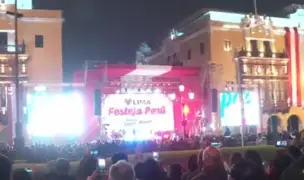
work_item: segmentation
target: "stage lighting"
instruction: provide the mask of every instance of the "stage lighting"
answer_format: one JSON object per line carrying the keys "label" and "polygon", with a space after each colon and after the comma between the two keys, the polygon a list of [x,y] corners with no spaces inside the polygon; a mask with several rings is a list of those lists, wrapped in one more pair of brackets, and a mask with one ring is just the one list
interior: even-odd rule
{"label": "stage lighting", "polygon": [[170,95],[169,93],[169,97],[171,100],[175,100],[176,98],[176,94],[175,93],[171,93]]}
{"label": "stage lighting", "polygon": [[195,95],[194,94],[193,92],[190,92],[188,93],[189,99],[193,100]]}
{"label": "stage lighting", "polygon": [[185,88],[185,86],[183,85],[179,85],[179,90],[180,92],[184,92]]}
{"label": "stage lighting", "polygon": [[154,93],[161,93],[161,90],[158,88],[157,87],[154,91]]}
{"label": "stage lighting", "polygon": [[35,86],[34,89],[35,91],[39,92],[43,92],[47,90],[47,87],[43,85],[37,85],[39,86]]}

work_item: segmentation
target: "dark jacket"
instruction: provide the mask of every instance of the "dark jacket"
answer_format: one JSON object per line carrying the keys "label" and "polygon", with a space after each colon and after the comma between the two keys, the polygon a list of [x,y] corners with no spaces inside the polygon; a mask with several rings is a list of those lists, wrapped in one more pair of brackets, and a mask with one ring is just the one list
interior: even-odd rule
{"label": "dark jacket", "polygon": [[227,172],[225,170],[224,166],[210,166],[205,168],[196,176],[191,179],[194,180],[227,180],[228,178]]}

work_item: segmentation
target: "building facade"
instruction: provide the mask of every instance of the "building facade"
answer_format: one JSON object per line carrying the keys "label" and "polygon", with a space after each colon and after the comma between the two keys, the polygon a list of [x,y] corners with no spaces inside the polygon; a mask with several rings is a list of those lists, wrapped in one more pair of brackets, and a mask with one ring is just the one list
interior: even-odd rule
{"label": "building facade", "polygon": [[[262,131],[266,131],[273,128],[286,130],[297,129],[302,129],[302,123],[304,120],[304,112],[302,106],[304,98],[304,89],[303,76],[302,72],[304,68],[304,11],[303,6],[297,5],[288,6],[289,14],[287,17],[275,17],[216,11],[207,11],[203,10],[199,11],[175,27],[165,39],[163,45],[145,60],[151,64],[157,64],[179,66],[194,66],[201,67],[203,79],[202,83],[205,87],[207,81],[207,94],[214,93],[219,94],[224,91],[236,89],[238,92],[250,89],[256,89],[259,95],[259,102],[261,109],[261,120],[260,125]],[[206,106],[208,117],[217,124],[221,123],[221,112],[218,111],[220,102],[218,103],[220,95],[210,96],[205,97],[219,97],[215,99],[209,98],[209,102]],[[296,123],[290,123],[296,121],[299,125],[290,125]]]}
{"label": "building facade", "polygon": [[[1,116],[1,120],[6,128],[0,132],[1,140],[5,141],[13,137],[13,125],[15,120],[13,121],[15,113],[14,87],[16,51],[17,51],[19,63],[19,79],[21,84],[20,95],[25,94],[24,91],[31,90],[34,85],[43,84],[57,84],[62,83],[63,76],[62,63],[62,22],[63,24],[62,12],[58,10],[41,10],[33,9],[32,4],[32,0],[19,0],[17,7],[19,16],[17,22],[17,29],[15,25],[15,16],[11,13],[15,13],[15,8],[14,1],[10,0],[4,0],[0,2],[0,78],[1,100],[1,105],[2,111]],[[22,100],[24,97],[20,96],[20,108],[22,111],[20,114],[22,119],[24,114]],[[15,40],[16,30],[18,35],[17,40],[17,45]],[[2,136],[2,132],[7,135]],[[5,131],[11,131],[8,133]]]}

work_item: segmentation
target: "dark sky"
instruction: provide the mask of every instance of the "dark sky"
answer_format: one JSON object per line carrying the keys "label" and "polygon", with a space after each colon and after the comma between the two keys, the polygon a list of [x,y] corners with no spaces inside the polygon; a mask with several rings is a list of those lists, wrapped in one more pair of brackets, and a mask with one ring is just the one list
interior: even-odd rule
{"label": "dark sky", "polygon": [[[190,15],[201,8],[214,8],[232,11],[249,12],[253,12],[253,0],[159,0],[34,0],[34,7],[38,9],[63,9],[65,21],[63,27],[63,54],[65,79],[70,80],[72,72],[83,64],[85,60],[106,60],[111,63],[122,61],[128,63],[133,62],[135,57],[135,51],[139,44],[144,41],[151,41],[158,39],[168,31],[171,27],[184,18]],[[285,6],[292,3],[304,4],[304,0],[257,0],[259,12],[263,13],[278,12]]]}

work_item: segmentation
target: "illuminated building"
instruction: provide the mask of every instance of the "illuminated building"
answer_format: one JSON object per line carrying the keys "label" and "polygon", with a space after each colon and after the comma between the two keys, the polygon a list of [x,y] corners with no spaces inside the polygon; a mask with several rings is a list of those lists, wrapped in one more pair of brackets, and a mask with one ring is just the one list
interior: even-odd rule
{"label": "illuminated building", "polygon": [[[87,70],[79,70],[74,73],[74,83],[85,83],[84,91],[86,103],[86,133],[84,137],[85,141],[91,141],[97,138],[106,130],[108,135],[113,132],[121,130],[126,130],[137,123],[140,128],[136,127],[134,129],[139,132],[135,133],[141,139],[147,139],[150,135],[155,133],[176,132],[183,134],[184,129],[183,122],[183,117],[187,115],[187,123],[185,130],[189,134],[199,130],[201,123],[201,117],[198,117],[197,112],[201,110],[201,88],[198,84],[200,83],[200,69],[196,67],[189,67],[185,68],[169,66],[137,65],[106,65],[100,64],[87,68]],[[187,103],[187,114],[183,115],[182,103]],[[96,101],[96,89],[100,90]],[[131,131],[130,137],[134,133]],[[131,140],[131,137],[126,138]]]}
{"label": "illuminated building", "polygon": [[[15,43],[15,27],[14,16],[10,15],[6,12],[15,12],[14,0],[2,0],[0,4],[0,81],[1,103],[2,109],[5,109],[4,113],[4,117],[1,117],[1,121],[8,121],[10,126],[12,126],[10,118],[14,116],[14,108],[9,108],[14,106],[15,101],[10,102],[11,97],[10,94],[14,95],[14,81],[13,83],[14,73],[15,51],[18,51],[19,58],[19,79],[21,83],[35,84],[54,83],[62,83],[62,36],[62,12],[58,10],[43,10],[33,9],[32,4],[32,0],[18,0],[18,6],[17,4],[18,13],[22,14],[22,17],[18,18],[17,35],[18,33],[18,44]],[[0,131],[1,142],[3,136]],[[10,127],[5,129],[14,129]],[[20,112],[21,116],[24,112]]]}
{"label": "illuminated building", "polygon": [[[202,71],[205,75],[210,89],[216,89],[219,93],[230,89],[234,89],[240,85],[247,87],[246,85],[255,86],[259,93],[261,109],[261,130],[266,132],[268,124],[276,123],[282,129],[303,129],[302,125],[304,121],[304,111],[302,107],[304,100],[304,74],[302,73],[304,69],[304,7],[299,5],[292,5],[284,9],[289,11],[289,15],[285,17],[274,17],[227,12],[203,10],[197,12],[173,28],[172,32],[164,39],[163,44],[158,50],[152,50],[153,54],[145,58],[145,62],[152,64],[180,66],[192,66],[201,67]],[[212,114],[210,109],[207,113],[209,117],[220,123],[220,113]],[[217,100],[209,98],[208,108]],[[297,121],[297,125],[290,125]]]}

